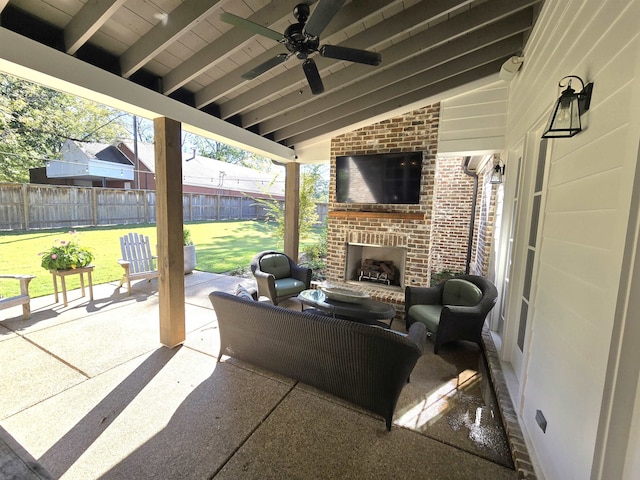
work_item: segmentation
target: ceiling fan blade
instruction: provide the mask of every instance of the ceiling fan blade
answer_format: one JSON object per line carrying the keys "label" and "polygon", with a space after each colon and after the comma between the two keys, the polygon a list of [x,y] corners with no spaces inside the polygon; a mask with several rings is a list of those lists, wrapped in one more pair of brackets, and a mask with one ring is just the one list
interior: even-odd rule
{"label": "ceiling fan blade", "polygon": [[225,22],[235,26],[247,29],[256,34],[260,34],[261,35],[279,42],[284,42],[284,35],[280,33],[258,24],[227,12],[220,13],[220,19]]}
{"label": "ceiling fan blade", "polygon": [[250,71],[244,73],[241,77],[245,79],[250,80],[255,78],[269,70],[274,67],[284,62],[289,56],[289,54],[282,53],[284,54],[279,54],[271,59],[259,65]]}
{"label": "ceiling fan blade", "polygon": [[346,47],[329,45],[324,45],[320,47],[319,52],[321,56],[340,60],[344,60],[364,64],[376,66],[380,64],[382,60],[382,56],[380,53],[364,50],[355,49]]}
{"label": "ceiling fan blade", "polygon": [[316,7],[309,18],[305,25],[304,30],[305,33],[313,37],[319,37],[321,33],[341,8],[345,2],[344,0],[319,0]]}
{"label": "ceiling fan blade", "polygon": [[319,72],[315,63],[312,59],[308,59],[303,62],[302,66],[311,90],[312,94],[319,94],[323,92],[324,88]]}

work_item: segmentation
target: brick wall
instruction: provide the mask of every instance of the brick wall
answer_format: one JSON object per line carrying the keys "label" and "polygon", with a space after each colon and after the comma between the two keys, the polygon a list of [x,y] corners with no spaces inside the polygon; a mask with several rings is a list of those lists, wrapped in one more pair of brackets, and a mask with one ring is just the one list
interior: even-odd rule
{"label": "brick wall", "polygon": [[443,270],[448,270],[454,272],[465,272],[472,203],[474,179],[463,171],[464,158],[458,157],[438,159],[436,171],[432,242],[431,274],[437,273]]}

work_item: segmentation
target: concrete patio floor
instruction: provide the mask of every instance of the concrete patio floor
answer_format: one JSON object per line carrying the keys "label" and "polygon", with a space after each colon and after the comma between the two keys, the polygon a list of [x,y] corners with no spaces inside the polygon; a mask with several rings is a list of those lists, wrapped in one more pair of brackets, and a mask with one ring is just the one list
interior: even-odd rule
{"label": "concrete patio floor", "polygon": [[[517,479],[483,368],[482,354],[474,344],[454,343],[434,356],[429,342],[400,398],[391,432],[386,432],[384,420],[316,389],[225,356],[218,364],[218,335],[215,314],[207,297],[212,290],[234,291],[238,283],[250,284],[252,280],[200,272],[185,277],[187,339],[183,346],[171,349],[159,345],[157,281],[136,283],[131,297],[115,283],[94,286],[94,302],[80,296],[79,290],[69,291],[69,307],[54,302],[53,296],[32,299],[32,319],[23,321],[20,307],[0,311],[0,386],[0,478],[129,479],[269,479],[296,478],[369,479],[382,478],[427,479]],[[404,329],[396,321],[393,328]]]}

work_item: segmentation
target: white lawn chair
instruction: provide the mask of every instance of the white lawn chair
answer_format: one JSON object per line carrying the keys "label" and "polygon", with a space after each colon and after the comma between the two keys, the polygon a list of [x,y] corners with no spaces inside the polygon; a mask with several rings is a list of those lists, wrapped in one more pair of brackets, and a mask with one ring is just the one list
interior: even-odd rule
{"label": "white lawn chair", "polygon": [[0,297],[0,310],[15,306],[22,305],[23,313],[23,317],[25,320],[29,319],[31,315],[30,304],[30,297],[28,291],[29,282],[35,277],[31,275],[0,275],[0,279],[14,279],[20,281],[20,295],[6,298]]}
{"label": "white lawn chair", "polygon": [[150,280],[158,276],[158,272],[155,265],[155,261],[156,257],[151,254],[149,237],[133,233],[129,233],[120,238],[122,258],[117,262],[123,267],[125,271],[120,283],[119,288],[121,288],[124,282],[127,282],[128,293],[131,294],[131,280],[145,279]]}

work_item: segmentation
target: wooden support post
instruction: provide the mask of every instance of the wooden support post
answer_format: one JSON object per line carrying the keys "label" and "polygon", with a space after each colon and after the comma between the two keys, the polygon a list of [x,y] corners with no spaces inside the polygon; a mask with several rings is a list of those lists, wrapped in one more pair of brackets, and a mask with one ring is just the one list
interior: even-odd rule
{"label": "wooden support post", "polygon": [[162,117],[154,120],[156,180],[156,212],[158,256],[159,288],[160,343],[171,348],[183,343],[186,337],[185,328],[184,263],[183,234],[182,171],[181,136],[181,125],[177,121]]}
{"label": "wooden support post", "polygon": [[285,223],[284,246],[284,253],[297,262],[299,253],[299,210],[300,176],[300,164],[294,162],[286,163],[285,194]]}

